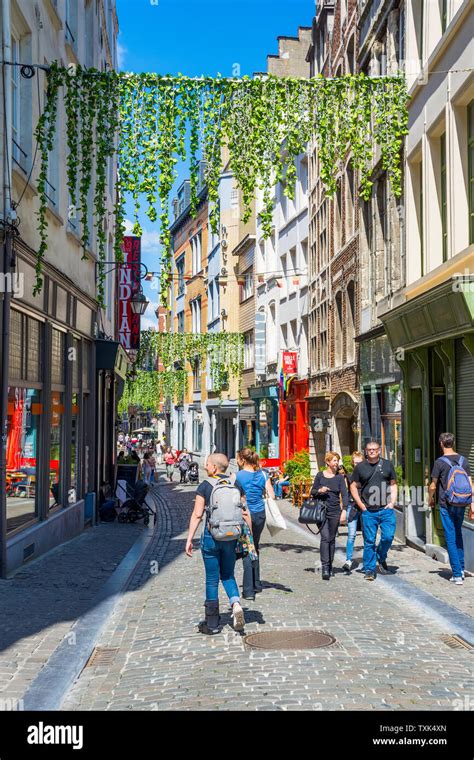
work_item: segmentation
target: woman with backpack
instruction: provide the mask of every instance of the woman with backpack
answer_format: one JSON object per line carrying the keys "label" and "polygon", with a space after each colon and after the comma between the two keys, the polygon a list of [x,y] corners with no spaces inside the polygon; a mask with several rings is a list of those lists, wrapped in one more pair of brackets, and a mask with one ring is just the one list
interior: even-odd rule
{"label": "woman with backpack", "polygon": [[[251,517],[253,538],[256,552],[259,556],[259,542],[265,523],[265,495],[275,499],[274,490],[269,476],[261,469],[258,454],[251,449],[245,448],[237,453],[237,462],[240,469],[236,477],[236,483],[240,485],[245,493],[247,506]],[[255,594],[261,592],[263,588],[260,579],[260,568],[259,559],[252,561],[249,555],[243,557],[243,598],[249,600],[255,600]]]}
{"label": "woman with backpack", "polygon": [[[212,520],[212,511],[218,501],[217,489],[227,492],[219,495],[222,500],[230,500],[232,512],[232,503],[239,509],[233,524],[225,523],[229,532],[233,529],[237,535],[241,529],[244,520],[251,530],[250,516],[243,503],[243,489],[226,474],[229,462],[225,454],[215,453],[208,456],[205,466],[208,478],[197,487],[194,510],[191,516],[185,550],[187,556],[192,557],[194,535],[205,514],[205,525],[201,537],[201,553],[204,561],[206,581],[205,618],[197,627],[202,634],[212,635],[220,632],[219,602],[218,593],[220,580],[223,585],[231,606],[234,630],[239,631],[243,630],[245,623],[238,587],[234,574],[236,558],[237,537],[230,540],[220,534],[219,529]],[[219,511],[216,507],[214,514]]]}
{"label": "woman with backpack", "polygon": [[320,531],[321,540],[320,545],[320,551],[323,580],[330,580],[335,550],[335,541],[339,523],[345,521],[345,511],[348,505],[348,493],[344,476],[339,474],[340,456],[335,452],[328,452],[325,457],[326,469],[317,473],[311,491],[311,497],[325,502],[327,510],[327,517]]}

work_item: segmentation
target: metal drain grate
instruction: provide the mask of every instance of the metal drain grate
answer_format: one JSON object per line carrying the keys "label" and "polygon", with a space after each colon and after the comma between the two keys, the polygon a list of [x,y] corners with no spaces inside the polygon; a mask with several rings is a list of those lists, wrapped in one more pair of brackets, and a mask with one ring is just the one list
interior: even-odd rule
{"label": "metal drain grate", "polygon": [[111,665],[119,649],[110,647],[96,647],[93,651],[85,667],[102,666]]}
{"label": "metal drain grate", "polygon": [[313,649],[331,646],[336,643],[336,639],[329,634],[323,632],[312,630],[281,630],[279,631],[272,631],[260,632],[247,635],[244,640],[249,647],[258,649],[285,650]]}
{"label": "metal drain grate", "polygon": [[456,634],[443,634],[441,637],[442,641],[448,646],[453,649],[466,649],[471,651],[474,650],[474,646],[469,642],[460,636]]}

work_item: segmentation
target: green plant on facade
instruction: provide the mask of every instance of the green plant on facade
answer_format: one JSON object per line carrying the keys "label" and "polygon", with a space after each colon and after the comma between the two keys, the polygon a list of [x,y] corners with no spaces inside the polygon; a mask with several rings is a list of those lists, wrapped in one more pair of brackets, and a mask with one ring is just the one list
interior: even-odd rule
{"label": "green plant on facade", "polygon": [[[157,333],[150,330],[142,332],[140,349],[136,361],[137,368],[147,365],[155,366],[158,360],[164,368],[160,371],[139,369],[134,379],[128,377],[118,411],[126,411],[129,405],[138,405],[145,409],[157,409],[161,401],[168,399],[181,403],[188,390],[188,374],[192,372],[193,364],[198,360],[202,371],[206,371],[211,379],[214,391],[220,396],[230,380],[235,379],[240,383],[243,367],[243,334],[222,332],[201,334],[189,333]],[[186,364],[190,365],[189,372],[186,368]]]}
{"label": "green plant on facade", "polygon": [[[72,204],[80,210],[84,256],[90,245],[89,215],[91,186],[95,188],[92,200],[99,255],[99,302],[103,296],[106,206],[105,197],[107,160],[117,154],[118,170],[115,206],[115,257],[121,262],[126,198],[132,196],[134,208],[134,234],[140,235],[140,198],[145,196],[149,220],[160,222],[161,258],[160,302],[167,306],[172,264],[169,199],[177,173],[177,159],[190,161],[191,211],[196,212],[201,154],[204,164],[212,230],[218,232],[218,204],[223,148],[227,149],[229,164],[243,197],[243,220],[249,220],[256,189],[262,190],[264,206],[260,215],[265,238],[270,236],[275,184],[284,179],[286,196],[293,197],[296,175],[295,158],[316,141],[321,176],[328,196],[336,191],[340,168],[349,156],[358,177],[361,197],[370,197],[372,162],[377,147],[396,196],[401,195],[401,147],[407,131],[407,89],[403,76],[370,78],[362,74],[331,79],[320,77],[309,79],[281,78],[271,75],[238,79],[203,77],[166,76],[86,69],[78,65],[64,68],[53,62],[47,74],[48,85],[45,106],[36,129],[41,163],[38,181],[40,246],[37,255],[35,293],[42,288],[42,261],[47,248],[46,185],[48,160],[55,134],[59,89],[64,88],[67,143],[67,182]],[[185,144],[189,133],[189,149]]]}
{"label": "green plant on facade", "polygon": [[302,450],[293,454],[293,457],[286,461],[284,465],[284,471],[290,481],[292,486],[311,479],[311,469],[309,451],[307,450]]}

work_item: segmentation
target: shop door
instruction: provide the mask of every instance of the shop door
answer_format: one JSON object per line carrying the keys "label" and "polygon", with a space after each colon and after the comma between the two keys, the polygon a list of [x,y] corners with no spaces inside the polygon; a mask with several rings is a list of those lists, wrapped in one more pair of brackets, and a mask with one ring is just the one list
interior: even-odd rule
{"label": "shop door", "polygon": [[[441,455],[438,442],[440,434],[446,431],[446,396],[444,388],[432,388],[432,402],[431,406],[432,412],[432,459],[431,466],[433,466],[435,459]],[[438,505],[434,511],[433,537],[434,543],[445,547],[445,541],[441,518]]]}
{"label": "shop door", "polygon": [[[474,474],[474,358],[464,346],[460,339],[456,344],[456,412],[455,449],[469,460],[471,474]],[[466,507],[466,520],[468,511]]]}

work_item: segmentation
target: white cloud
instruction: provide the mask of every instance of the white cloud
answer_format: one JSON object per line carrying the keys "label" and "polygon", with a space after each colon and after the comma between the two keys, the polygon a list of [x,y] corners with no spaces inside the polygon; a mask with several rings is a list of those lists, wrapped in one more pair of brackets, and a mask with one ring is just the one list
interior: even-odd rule
{"label": "white cloud", "polygon": [[118,69],[121,70],[124,68],[125,60],[126,55],[128,51],[127,50],[120,42],[117,42],[117,61]]}
{"label": "white cloud", "polygon": [[[141,239],[141,247],[142,253],[157,253],[160,245],[160,235],[159,231],[153,230],[148,230],[143,228]],[[124,222],[125,230],[125,234],[128,235],[132,234],[134,223],[130,220],[125,218]]]}

